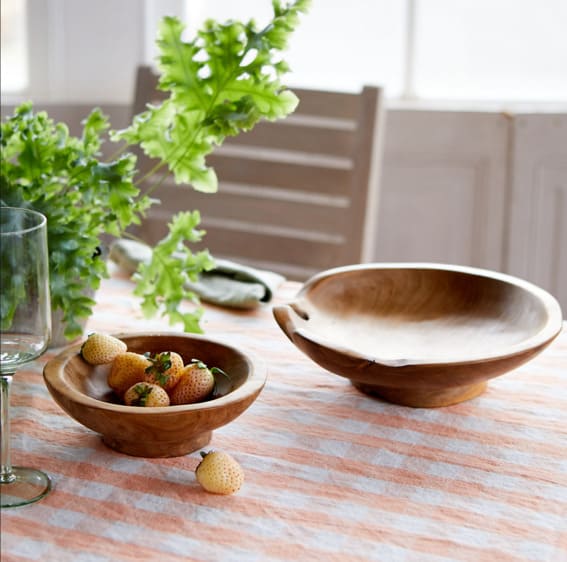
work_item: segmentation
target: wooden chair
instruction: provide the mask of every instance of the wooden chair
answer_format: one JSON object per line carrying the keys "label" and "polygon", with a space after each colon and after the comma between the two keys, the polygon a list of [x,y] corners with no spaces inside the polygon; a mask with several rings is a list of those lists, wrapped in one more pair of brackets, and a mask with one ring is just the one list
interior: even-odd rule
{"label": "wooden chair", "polygon": [[[378,201],[383,129],[382,90],[376,87],[364,87],[359,94],[293,89],[300,101],[295,113],[280,121],[259,123],[252,131],[229,138],[208,159],[219,177],[219,191],[213,194],[200,194],[189,186],[182,186],[166,181],[155,194],[162,202],[152,208],[140,234],[146,242],[153,244],[167,234],[166,226],[172,215],[181,210],[199,209],[206,234],[202,246],[208,248],[213,256],[278,272],[290,279],[304,280],[319,271],[332,267],[372,260]],[[147,103],[158,101],[164,94],[156,90],[157,78],[148,66],[138,69],[134,108],[135,114],[143,111]]]}

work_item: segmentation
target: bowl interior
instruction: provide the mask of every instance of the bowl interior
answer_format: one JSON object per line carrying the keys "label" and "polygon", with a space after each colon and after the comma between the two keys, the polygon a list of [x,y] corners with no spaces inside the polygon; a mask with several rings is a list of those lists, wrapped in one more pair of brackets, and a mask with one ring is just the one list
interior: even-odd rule
{"label": "bowl interior", "polygon": [[419,362],[430,362],[482,358],[521,346],[542,331],[549,322],[548,304],[537,289],[526,284],[511,283],[505,276],[488,276],[469,271],[423,267],[349,268],[337,274],[316,278],[305,286],[298,297],[296,305],[303,319],[303,325],[320,338],[338,348],[347,349],[367,357],[376,357],[386,361],[405,360]]}
{"label": "bowl interior", "polygon": [[[186,364],[195,358],[204,362],[209,368],[218,367],[228,374],[230,378],[224,381],[224,377],[217,377],[219,390],[219,394],[224,395],[230,393],[244,384],[252,371],[249,358],[235,348],[198,336],[176,335],[116,335],[127,344],[129,351],[143,354],[147,352],[154,353],[164,351],[175,351],[181,355]],[[64,384],[82,394],[103,402],[119,404],[120,400],[110,388],[107,383],[107,378],[111,365],[92,366],[86,363],[78,354],[74,354],[64,363],[61,375]]]}

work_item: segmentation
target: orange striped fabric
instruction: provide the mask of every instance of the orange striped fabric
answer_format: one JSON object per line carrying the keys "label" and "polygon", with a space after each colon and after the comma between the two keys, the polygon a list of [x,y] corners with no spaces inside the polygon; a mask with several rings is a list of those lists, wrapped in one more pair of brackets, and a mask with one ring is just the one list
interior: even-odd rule
{"label": "orange striped fabric", "polygon": [[[207,306],[202,326],[207,334],[257,354],[268,364],[268,382],[256,402],[235,421],[215,431],[210,446],[230,452],[243,466],[246,476],[244,487],[235,496],[214,496],[203,491],[193,476],[200,454],[164,459],[131,458],[108,449],[98,436],[69,417],[52,401],[41,376],[43,364],[60,350],[51,350],[16,376],[12,388],[12,464],[41,467],[53,477],[54,491],[37,504],[1,512],[1,562],[38,560],[60,562],[170,561],[241,562],[323,561],[328,562],[567,561],[567,328],[543,353],[521,368],[490,382],[487,392],[474,400],[446,408],[414,409],[389,404],[360,394],[342,378],[331,375],[302,355],[278,329],[268,305],[255,311],[230,311]],[[98,305],[86,331],[112,332],[174,329],[162,319],[144,320],[129,280],[116,276],[104,282],[97,296]],[[300,285],[285,282],[275,302],[291,301]]]}

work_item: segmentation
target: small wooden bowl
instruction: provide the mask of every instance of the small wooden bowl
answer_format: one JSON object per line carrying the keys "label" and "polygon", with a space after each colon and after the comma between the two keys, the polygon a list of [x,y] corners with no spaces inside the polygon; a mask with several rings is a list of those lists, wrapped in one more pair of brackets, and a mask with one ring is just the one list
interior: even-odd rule
{"label": "small wooden bowl", "polygon": [[316,275],[306,282],[292,303],[272,308],[277,323],[293,344],[318,364],[333,373],[347,378],[360,390],[398,404],[416,407],[435,407],[453,404],[472,398],[483,392],[487,380],[512,370],[540,353],[562,330],[562,314],[558,302],[547,292],[527,282],[508,275],[474,268],[435,264],[365,264],[335,268]]}
{"label": "small wooden bowl", "polygon": [[86,363],[79,354],[81,344],[70,346],[47,363],[44,369],[44,380],[53,398],[66,413],[83,425],[101,435],[104,443],[113,449],[129,455],[145,457],[171,457],[184,455],[206,446],[211,439],[213,430],[229,423],[245,411],[254,401],[262,390],[267,376],[265,366],[243,352],[226,344],[199,335],[175,334],[130,333],[115,335],[127,344],[128,350],[139,353],[165,351],[176,351],[187,362],[197,357],[210,367],[218,367],[230,375],[230,383],[221,396],[201,403],[163,407],[139,407],[122,405],[106,383],[109,365],[93,366]]}

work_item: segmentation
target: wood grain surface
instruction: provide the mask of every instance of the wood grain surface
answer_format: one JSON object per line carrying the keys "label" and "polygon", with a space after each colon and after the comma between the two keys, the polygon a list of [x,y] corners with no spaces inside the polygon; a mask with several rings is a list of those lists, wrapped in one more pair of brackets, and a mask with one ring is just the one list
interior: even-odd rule
{"label": "wood grain surface", "polygon": [[170,457],[184,455],[205,446],[210,440],[214,429],[230,423],[251,405],[263,388],[266,378],[266,371],[263,364],[231,346],[198,335],[174,334],[132,334],[115,334],[128,345],[128,350],[140,353],[166,351],[174,351],[180,354],[186,363],[197,357],[210,367],[218,367],[230,376],[231,386],[223,396],[202,403],[161,407],[134,407],[120,404],[106,382],[109,365],[91,366],[83,360],[79,353],[81,344],[68,347],[46,364],[44,370],[44,380],[52,396],[65,412],[80,423],[101,435],[105,444],[116,450],[130,455],[146,457]]}
{"label": "wood grain surface", "polygon": [[360,390],[399,404],[418,407],[434,407],[457,403],[475,397],[485,389],[487,380],[507,372],[532,358],[549,344],[561,331],[562,317],[558,302],[545,291],[525,281],[494,272],[467,267],[432,264],[365,264],[334,269],[317,275],[305,284],[293,302],[273,308],[274,316],[280,327],[292,342],[318,364],[332,372],[348,378]]}

